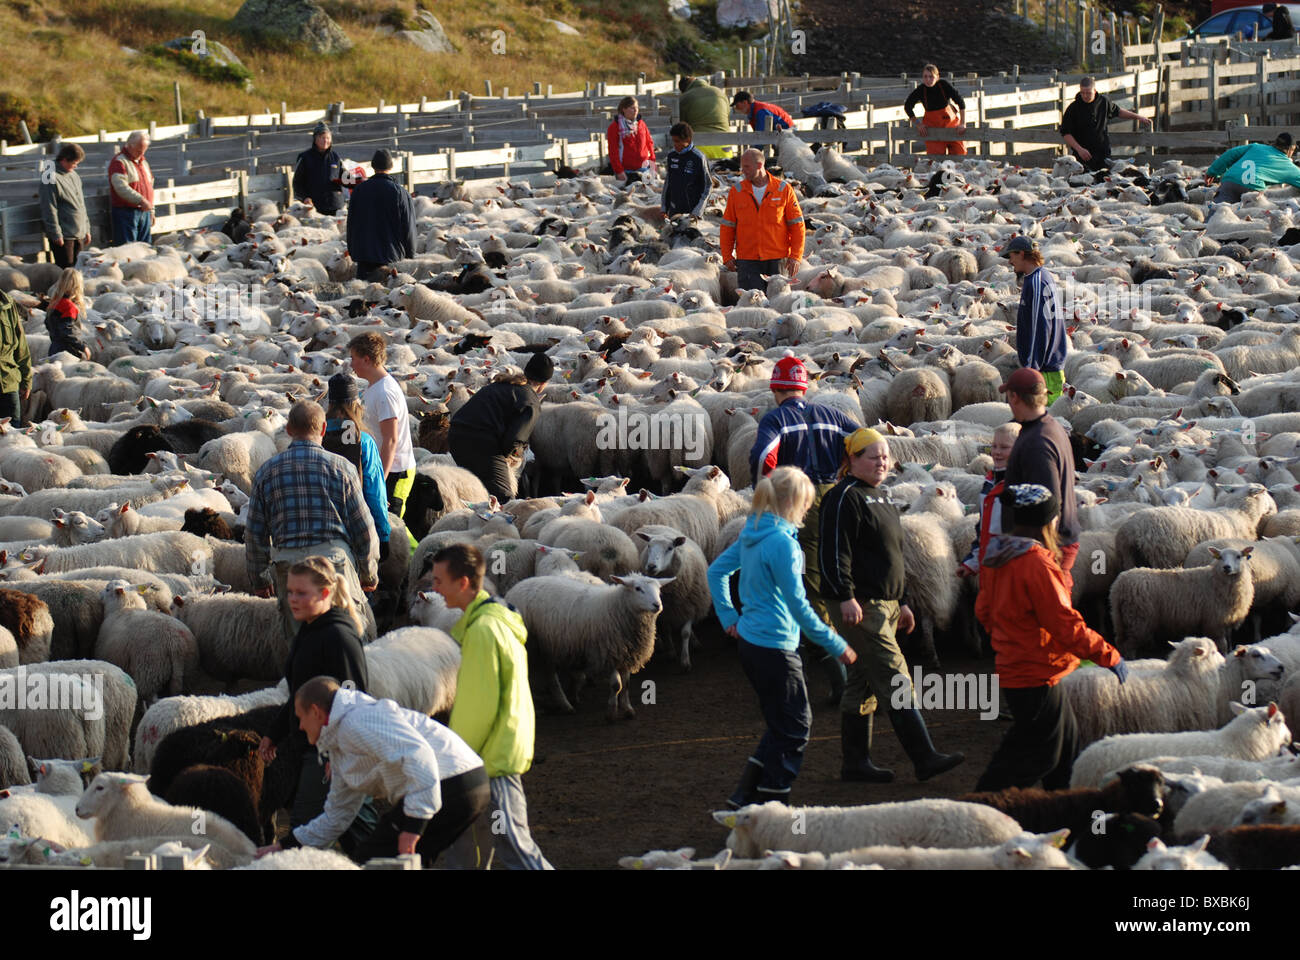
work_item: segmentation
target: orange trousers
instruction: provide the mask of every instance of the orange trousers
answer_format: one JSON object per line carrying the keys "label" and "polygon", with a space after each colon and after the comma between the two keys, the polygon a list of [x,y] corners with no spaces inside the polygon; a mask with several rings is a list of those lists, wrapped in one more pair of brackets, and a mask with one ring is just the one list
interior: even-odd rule
{"label": "orange trousers", "polygon": [[[956,128],[959,124],[959,117],[952,114],[947,108],[940,110],[925,110],[923,118],[924,126],[938,128]],[[926,154],[946,154],[965,155],[967,151],[964,143],[957,141],[926,141]]]}

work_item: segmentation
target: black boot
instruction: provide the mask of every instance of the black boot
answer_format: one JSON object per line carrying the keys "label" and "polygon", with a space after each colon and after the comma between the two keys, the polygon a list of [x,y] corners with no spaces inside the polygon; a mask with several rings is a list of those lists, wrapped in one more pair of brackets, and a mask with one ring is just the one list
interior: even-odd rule
{"label": "black boot", "polygon": [[843,759],[841,779],[848,782],[890,783],[894,778],[894,771],[873,765],[870,758],[874,714],[865,715],[841,713],[841,736]]}
{"label": "black boot", "polygon": [[890,720],[906,752],[913,763],[918,781],[923,782],[955,767],[964,761],[964,753],[941,754],[934,747],[919,709],[890,710]]}
{"label": "black boot", "polygon": [[747,761],[738,784],[732,795],[727,801],[728,808],[735,810],[753,803],[761,802],[756,790],[764,769],[752,756]]}

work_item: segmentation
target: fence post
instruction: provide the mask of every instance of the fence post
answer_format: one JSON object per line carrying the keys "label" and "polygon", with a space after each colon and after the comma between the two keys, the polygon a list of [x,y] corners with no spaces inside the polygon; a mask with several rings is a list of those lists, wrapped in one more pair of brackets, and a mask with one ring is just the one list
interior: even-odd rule
{"label": "fence post", "polygon": [[1268,126],[1268,113],[1266,108],[1267,98],[1265,85],[1268,77],[1268,68],[1270,55],[1269,51],[1265,50],[1262,57],[1257,62],[1257,78],[1259,125]]}
{"label": "fence post", "polygon": [[238,187],[238,205],[247,212],[248,208],[248,184],[249,176],[247,171],[239,171],[237,174]]}
{"label": "fence post", "polygon": [[447,178],[448,182],[454,181],[456,177],[456,152],[454,148],[447,149]]}
{"label": "fence post", "polygon": [[[173,199],[167,205],[167,216],[174,220],[176,213],[176,205]],[[168,178],[166,185],[170,197],[175,187],[174,178]],[[174,223],[172,229],[175,229]]]}
{"label": "fence post", "polygon": [[404,186],[408,192],[414,195],[414,189],[412,165],[414,153],[410,151],[404,151],[402,155],[403,161]]}
{"label": "fence post", "polygon": [[7,203],[0,203],[0,254],[6,255],[10,255],[10,244]]}
{"label": "fence post", "polygon": [[1217,129],[1219,124],[1219,109],[1218,64],[1217,60],[1212,59],[1209,65],[1209,72],[1208,87],[1210,100],[1211,122],[1212,126]]}
{"label": "fence post", "polygon": [[284,184],[285,204],[286,208],[294,203],[293,180],[293,168],[290,166],[281,166],[279,170],[284,179]]}

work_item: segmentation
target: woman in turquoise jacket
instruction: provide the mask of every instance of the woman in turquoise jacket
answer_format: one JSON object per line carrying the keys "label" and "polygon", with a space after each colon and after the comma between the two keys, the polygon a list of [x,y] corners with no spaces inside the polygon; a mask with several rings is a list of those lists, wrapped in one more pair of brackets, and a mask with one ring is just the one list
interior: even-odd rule
{"label": "woman in turquoise jacket", "polygon": [[[757,694],[767,730],[747,762],[738,786],[726,803],[733,809],[768,800],[788,801],[792,784],[799,772],[811,729],[811,713],[798,648],[801,631],[847,666],[857,658],[847,643],[818,617],[809,604],[803,586],[803,553],[798,541],[798,528],[816,496],[812,481],[796,467],[779,467],[755,486],[750,515],[738,540],[714,560],[707,573],[715,611],[726,633],[736,639],[742,666]],[[740,569],[739,593],[744,613],[737,612],[730,598],[731,574]]]}
{"label": "woman in turquoise jacket", "polygon": [[1261,190],[1279,183],[1285,183],[1300,188],[1300,169],[1292,159],[1296,146],[1290,134],[1283,131],[1272,144],[1251,143],[1230,149],[1215,160],[1207,170],[1205,180],[1207,186],[1217,179],[1223,181],[1213,200],[1217,203],[1238,203],[1246,191]]}

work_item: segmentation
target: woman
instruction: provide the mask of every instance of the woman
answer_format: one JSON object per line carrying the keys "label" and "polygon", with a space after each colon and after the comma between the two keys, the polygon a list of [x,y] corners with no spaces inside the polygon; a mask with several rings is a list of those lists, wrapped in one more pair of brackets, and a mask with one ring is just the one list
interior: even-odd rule
{"label": "woman", "polygon": [[[854,651],[814,613],[802,587],[803,553],[798,541],[798,528],[813,502],[816,488],[800,469],[780,466],[756,485],[749,517],[739,538],[710,565],[708,575],[713,604],[726,634],[737,639],[742,666],[757,694],[767,730],[744,769],[738,786],[726,803],[734,810],[751,803],[772,800],[787,801],[803,760],[810,733],[811,715],[798,647],[801,631],[847,666],[857,660]],[[740,569],[739,593],[744,612],[738,614],[730,599],[731,574]]]}
{"label": "woman", "polygon": [[608,150],[610,165],[617,179],[625,183],[638,181],[645,172],[655,172],[656,167],[654,146],[648,127],[639,115],[636,98],[628,95],[620,101],[617,116],[607,129]]}
{"label": "woman", "polygon": [[67,352],[82,360],[90,360],[90,350],[80,339],[83,329],[79,318],[85,315],[84,287],[81,272],[69,266],[63,270],[51,295],[51,304],[46,313],[45,324],[50,337],[49,357],[61,352]]}
{"label": "woman", "polygon": [[956,766],[965,760],[962,753],[946,755],[935,750],[920,711],[916,708],[909,669],[895,636],[899,627],[910,634],[916,621],[904,599],[903,531],[897,506],[880,487],[891,469],[888,441],[874,429],[860,428],[845,439],[846,458],[840,470],[840,481],[823,497],[820,509],[819,561],[822,593],[827,600],[839,600],[838,610],[831,604],[832,614],[858,659],[847,670],[847,681],[841,700],[842,781],[884,783],[893,781],[893,772],[872,764],[870,754],[874,713],[881,702],[888,706],[888,718],[913,764],[918,781],[925,781]]}
{"label": "woman", "polygon": [[[931,128],[951,128],[962,134],[966,131],[964,101],[954,86],[939,78],[939,69],[933,64],[928,64],[923,68],[922,83],[905,99],[905,111],[916,127],[919,136],[924,138]],[[961,141],[926,141],[926,154],[952,154],[963,155],[968,152]],[[922,103],[924,110],[922,119],[918,121],[914,114],[914,109],[918,103]]]}
{"label": "woman", "polygon": [[[290,567],[287,579],[288,604],[294,619],[301,624],[285,662],[284,677],[288,684],[288,696],[259,745],[259,755],[269,765],[276,757],[276,744],[292,734],[303,757],[298,785],[290,812],[291,828],[310,822],[323,811],[328,789],[323,765],[297,724],[293,706],[297,689],[316,676],[329,676],[366,693],[368,677],[360,636],[363,622],[350,597],[345,578],[327,558],[312,555]],[[347,853],[368,836],[378,819],[372,804],[368,800],[340,842]]]}
{"label": "woman", "polygon": [[331,377],[328,383],[326,418],[326,430],[322,442],[323,449],[344,457],[357,469],[366,502],[371,513],[380,543],[380,563],[388,557],[391,526],[389,519],[387,495],[378,447],[374,439],[364,428],[364,412],[361,406],[356,381],[350,374],[340,373]]}
{"label": "woman", "polygon": [[1041,780],[1046,789],[1067,788],[1078,747],[1075,718],[1058,682],[1078,665],[1080,657],[1112,670],[1123,684],[1129,671],[1118,651],[1089,627],[1071,605],[1071,594],[1059,564],[1061,556],[1055,531],[1060,504],[1055,494],[1039,484],[1016,484],[1002,492],[1003,526],[1011,531],[991,539],[980,571],[981,583],[975,614],[991,635],[999,683],[1014,721],[976,786],[976,791],[996,791],[1011,786],[1027,788]]}

